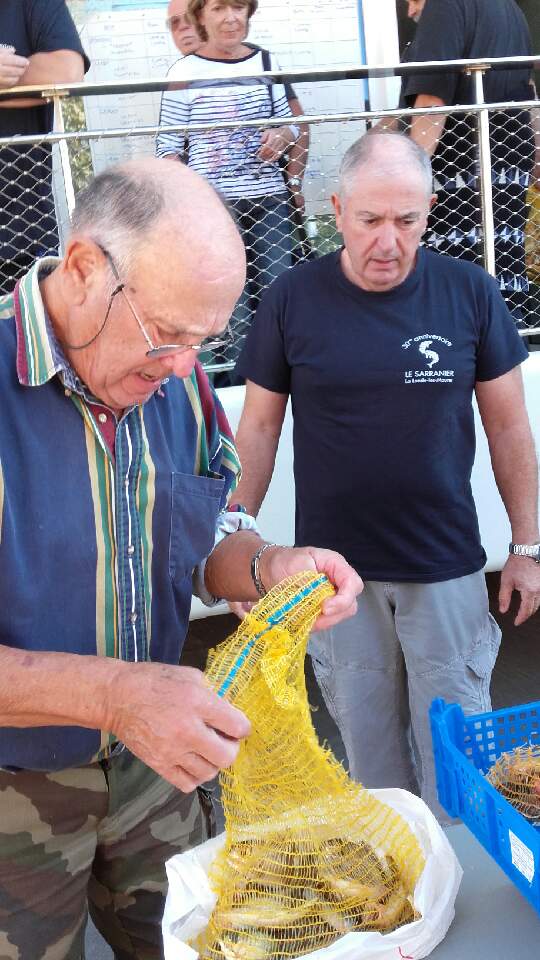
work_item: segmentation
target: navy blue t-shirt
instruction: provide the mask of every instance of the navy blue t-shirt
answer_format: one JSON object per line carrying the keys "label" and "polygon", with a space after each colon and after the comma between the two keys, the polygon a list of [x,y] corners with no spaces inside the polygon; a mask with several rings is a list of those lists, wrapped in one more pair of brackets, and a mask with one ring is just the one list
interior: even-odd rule
{"label": "navy blue t-shirt", "polygon": [[296,545],[320,545],[341,552],[366,580],[433,582],[467,575],[481,569],[485,562],[470,482],[475,452],[473,392],[476,381],[498,378],[525,360],[527,352],[494,281],[479,267],[420,248],[415,269],[402,284],[387,292],[368,293],[344,277],[338,252],[296,267],[275,280],[261,303],[236,368],[238,374],[273,392],[291,395],[294,419],[294,467],[296,487]]}
{"label": "navy blue t-shirt", "polygon": [[[34,258],[56,250],[58,239],[51,185],[51,157],[50,146],[31,146],[9,146],[0,149],[0,256],[7,261],[23,252]],[[64,0],[0,0],[0,43],[14,48],[17,55],[28,57],[36,53],[49,53],[64,49],[80,53],[88,70],[89,62],[83,50],[77,30]],[[53,122],[53,105],[47,104],[42,106],[0,108],[0,136],[46,134],[51,131]]]}

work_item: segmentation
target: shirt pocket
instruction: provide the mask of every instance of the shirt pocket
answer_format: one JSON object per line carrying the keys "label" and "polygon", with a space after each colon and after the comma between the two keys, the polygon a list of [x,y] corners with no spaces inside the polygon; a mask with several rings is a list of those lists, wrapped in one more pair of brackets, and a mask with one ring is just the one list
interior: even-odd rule
{"label": "shirt pocket", "polygon": [[171,480],[171,519],[169,549],[169,574],[172,580],[179,582],[192,573],[193,569],[211,552],[215,541],[216,520],[220,509],[225,485],[225,479],[177,473],[173,473]]}

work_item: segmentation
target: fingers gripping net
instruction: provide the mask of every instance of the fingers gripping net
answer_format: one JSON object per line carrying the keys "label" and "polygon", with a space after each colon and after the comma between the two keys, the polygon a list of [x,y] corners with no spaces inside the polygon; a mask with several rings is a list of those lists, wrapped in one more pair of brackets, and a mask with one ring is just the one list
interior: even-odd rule
{"label": "fingers gripping net", "polygon": [[504,797],[526,818],[540,826],[540,745],[535,745],[518,747],[502,754],[487,774],[487,778],[498,791]]}
{"label": "fingers gripping net", "polygon": [[304,675],[304,663],[309,633],[325,599],[334,592],[326,578],[306,572],[287,579],[272,590],[249,614],[232,637],[210,653],[206,674],[214,687],[248,715],[253,731],[242,745],[233,767],[220,775],[226,827],[226,845],[212,867],[211,883],[219,898],[205,933],[196,944],[204,960],[282,960],[320,949],[351,930],[390,930],[415,918],[411,895],[424,864],[422,852],[410,828],[397,814],[371,796],[362,786],[352,782],[329,750],[320,745],[311,721]]}

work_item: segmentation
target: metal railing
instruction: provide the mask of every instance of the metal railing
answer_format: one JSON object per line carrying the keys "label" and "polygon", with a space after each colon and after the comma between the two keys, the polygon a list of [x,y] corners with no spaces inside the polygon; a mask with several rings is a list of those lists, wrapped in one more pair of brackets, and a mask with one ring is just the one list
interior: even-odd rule
{"label": "metal railing", "polygon": [[[262,205],[230,204],[237,213],[248,251],[248,288],[233,318],[235,342],[227,355],[203,358],[209,371],[232,369],[261,293],[277,273],[308,256],[321,255],[340,247],[331,211],[330,196],[336,186],[339,163],[349,144],[375,123],[407,127],[419,117],[440,128],[441,118],[452,131],[453,150],[434,159],[435,187],[438,198],[423,242],[441,252],[481,263],[497,280],[522,336],[540,334],[540,183],[534,180],[533,128],[540,129],[540,104],[533,99],[523,103],[484,103],[484,78],[486,71],[540,65],[540,57],[483,61],[453,61],[338,70],[269,72],[257,76],[269,82],[295,82],[300,100],[303,83],[329,85],[366,79],[375,80],[412,73],[463,70],[473,75],[476,104],[415,110],[338,110],[294,118],[296,123],[309,123],[311,144],[304,183],[305,208],[300,219],[290,205],[283,205],[270,217]],[[2,282],[5,290],[29,259],[62,246],[77,190],[110,160],[154,152],[154,138],[166,129],[157,124],[87,128],[80,105],[90,96],[105,106],[113,96],[116,103],[135,94],[168,90],[168,82],[150,80],[133,83],[62,84],[46,88],[29,87],[0,92],[0,100],[39,95],[55,105],[55,134],[0,138],[0,243],[3,255]],[[225,142],[240,132],[247,138],[264,129],[284,123],[280,117],[260,121],[201,123],[166,127],[182,141],[188,135],[221,137]],[[51,175],[54,180],[56,207],[51,204]],[[309,242],[298,233],[303,221]]]}

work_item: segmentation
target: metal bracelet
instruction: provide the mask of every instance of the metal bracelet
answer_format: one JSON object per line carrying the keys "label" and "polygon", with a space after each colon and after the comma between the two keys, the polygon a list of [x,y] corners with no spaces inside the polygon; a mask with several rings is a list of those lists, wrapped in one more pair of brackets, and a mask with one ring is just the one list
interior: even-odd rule
{"label": "metal bracelet", "polygon": [[252,558],[251,563],[251,576],[256,589],[260,597],[264,597],[268,593],[261,579],[259,566],[261,558],[266,549],[277,545],[272,542],[264,542],[259,548]]}

